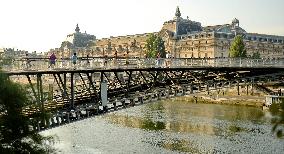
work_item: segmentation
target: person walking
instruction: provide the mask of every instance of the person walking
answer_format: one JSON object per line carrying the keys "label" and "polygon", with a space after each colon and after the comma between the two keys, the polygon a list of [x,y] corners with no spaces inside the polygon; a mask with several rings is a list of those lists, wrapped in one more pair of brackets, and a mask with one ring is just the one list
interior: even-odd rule
{"label": "person walking", "polygon": [[74,69],[76,69],[76,65],[78,57],[77,56],[75,52],[71,58]]}
{"label": "person walking", "polygon": [[28,53],[26,53],[26,69],[30,69],[31,67],[31,61],[29,57]]}
{"label": "person walking", "polygon": [[53,69],[54,68],[56,59],[57,59],[54,52],[50,55],[49,59],[50,61],[50,66],[49,67]]}

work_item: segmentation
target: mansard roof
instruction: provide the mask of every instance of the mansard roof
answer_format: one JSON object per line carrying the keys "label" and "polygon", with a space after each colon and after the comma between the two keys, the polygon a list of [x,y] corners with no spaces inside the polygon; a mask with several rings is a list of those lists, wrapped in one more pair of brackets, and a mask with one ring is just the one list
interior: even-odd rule
{"label": "mansard roof", "polygon": [[209,26],[203,27],[203,31],[214,32],[212,31],[217,32],[232,33],[236,33],[234,32],[241,33],[247,33],[244,29],[238,26],[236,26],[236,27],[230,24],[223,24],[225,25],[221,25]]}

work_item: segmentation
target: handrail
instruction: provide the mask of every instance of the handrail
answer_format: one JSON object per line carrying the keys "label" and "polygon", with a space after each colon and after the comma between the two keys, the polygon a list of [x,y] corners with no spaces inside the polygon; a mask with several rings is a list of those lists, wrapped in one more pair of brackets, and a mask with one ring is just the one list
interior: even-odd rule
{"label": "handrail", "polygon": [[248,67],[252,68],[259,67],[275,67],[284,68],[284,59],[261,59],[239,58],[178,58],[130,58],[98,57],[79,57],[75,65],[70,58],[66,59],[57,59],[55,65],[51,65],[49,59],[45,58],[29,58],[13,59],[10,63],[1,65],[3,71],[12,71],[35,70],[41,70],[64,69],[84,69],[107,68],[145,68],[158,67],[163,68],[168,67],[172,68],[189,67]]}

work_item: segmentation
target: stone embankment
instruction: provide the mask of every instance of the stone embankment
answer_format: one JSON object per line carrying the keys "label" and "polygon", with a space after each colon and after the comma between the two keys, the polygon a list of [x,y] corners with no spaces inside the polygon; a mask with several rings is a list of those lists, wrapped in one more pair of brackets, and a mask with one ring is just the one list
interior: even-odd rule
{"label": "stone embankment", "polygon": [[215,104],[234,105],[252,106],[255,107],[263,107],[265,101],[265,97],[261,96],[231,96],[221,95],[223,96],[215,95],[196,94],[191,94],[193,95],[189,95],[180,97],[173,98],[176,100],[185,101],[193,103],[200,103]]}

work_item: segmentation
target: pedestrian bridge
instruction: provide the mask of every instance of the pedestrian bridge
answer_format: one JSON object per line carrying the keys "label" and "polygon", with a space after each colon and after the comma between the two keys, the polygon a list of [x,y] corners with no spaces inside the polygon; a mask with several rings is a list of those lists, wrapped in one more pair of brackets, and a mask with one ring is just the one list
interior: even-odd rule
{"label": "pedestrian bridge", "polygon": [[48,59],[30,59],[28,61],[21,59],[13,61],[10,65],[5,65],[3,69],[10,79],[25,85],[33,104],[28,106],[24,109],[24,113],[31,117],[39,112],[47,112],[51,115],[42,119],[35,119],[33,126],[34,129],[40,130],[68,123],[95,115],[136,105],[177,96],[186,95],[202,92],[209,94],[213,91],[228,88],[236,88],[239,95],[241,88],[245,87],[248,93],[253,93],[255,89],[264,83],[274,81],[279,82],[283,82],[284,76],[284,66],[283,60],[277,59],[270,60],[254,59],[150,59],[125,59],[103,58],[94,58],[86,59],[82,58],[76,65],[72,65],[70,60],[58,60],[55,66],[50,67]]}

